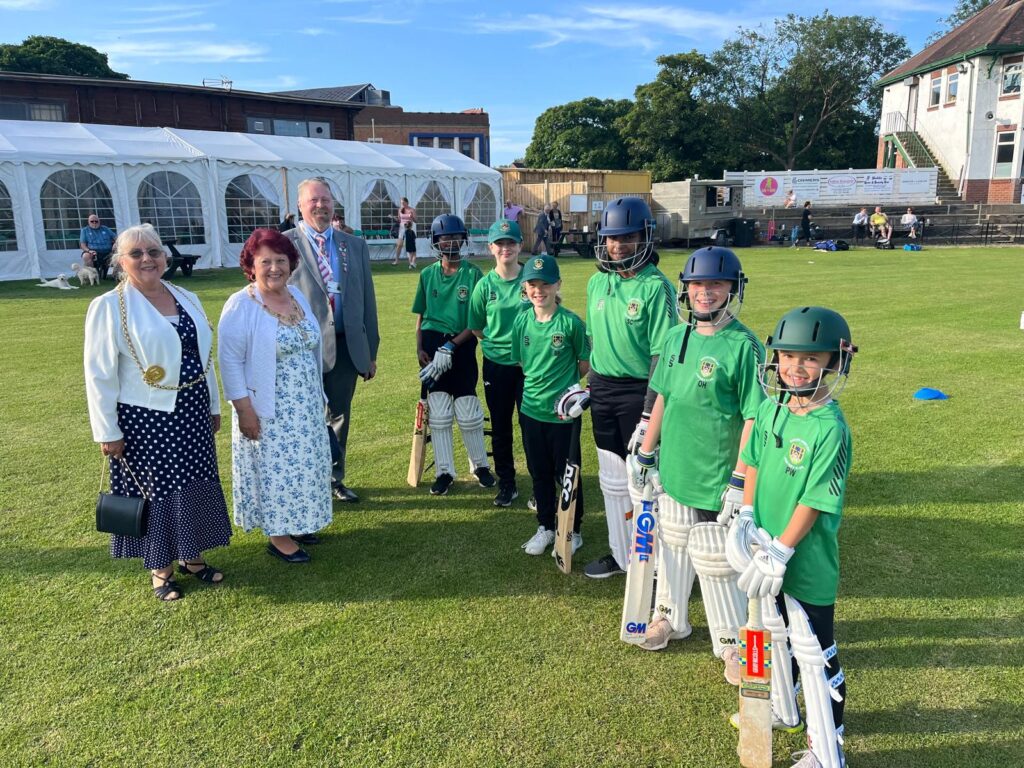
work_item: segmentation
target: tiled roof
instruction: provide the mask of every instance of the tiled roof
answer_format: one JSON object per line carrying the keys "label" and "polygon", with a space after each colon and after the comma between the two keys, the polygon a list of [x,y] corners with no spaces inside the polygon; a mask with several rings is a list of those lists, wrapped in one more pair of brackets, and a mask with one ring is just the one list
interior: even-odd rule
{"label": "tiled roof", "polygon": [[369,83],[362,84],[308,89],[281,91],[274,92],[277,94],[312,99],[329,101],[348,102],[364,90],[373,86]]}

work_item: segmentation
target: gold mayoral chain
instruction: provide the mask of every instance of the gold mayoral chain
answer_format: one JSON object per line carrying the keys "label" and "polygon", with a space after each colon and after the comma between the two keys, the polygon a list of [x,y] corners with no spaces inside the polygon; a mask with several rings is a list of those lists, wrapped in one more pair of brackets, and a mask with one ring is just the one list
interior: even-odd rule
{"label": "gold mayoral chain", "polygon": [[[124,282],[120,281],[116,288],[118,299],[122,332],[129,352],[140,372],[145,383],[154,388],[171,391],[178,391],[191,388],[204,381],[212,364],[213,349],[212,343],[204,369],[194,380],[178,386],[162,384],[158,383],[166,376],[166,371],[162,366],[154,364],[144,368],[138,356],[127,327],[127,314],[126,303],[124,299]],[[206,320],[212,333],[214,328],[199,305],[186,295],[181,294]],[[170,291],[170,286],[165,284]],[[175,292],[171,291],[173,297]]]}
{"label": "gold mayoral chain", "polygon": [[289,294],[292,308],[292,312],[288,314],[279,313],[271,309],[267,304],[256,297],[254,287],[251,283],[247,288],[247,295],[265,310],[269,314],[288,326],[294,326],[300,323],[305,316],[305,314],[296,301],[294,297]]}

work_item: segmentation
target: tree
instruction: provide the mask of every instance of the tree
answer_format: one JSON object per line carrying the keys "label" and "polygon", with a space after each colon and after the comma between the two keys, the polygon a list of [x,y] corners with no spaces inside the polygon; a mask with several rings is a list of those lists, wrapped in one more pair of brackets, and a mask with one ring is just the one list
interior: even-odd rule
{"label": "tree", "polygon": [[49,36],[29,36],[20,44],[0,44],[0,71],[8,71],[118,79],[125,80],[130,78],[127,74],[114,71],[108,66],[108,56],[88,46]]}
{"label": "tree", "polygon": [[628,113],[616,122],[627,147],[631,166],[651,171],[653,182],[668,181],[689,177],[695,174],[717,175],[728,162],[723,140],[726,136],[717,112],[701,95],[702,86],[714,76],[711,61],[697,51],[658,57],[660,69],[655,81],[638,87],[635,92],[635,101]]}
{"label": "tree", "polygon": [[617,170],[630,168],[625,144],[616,126],[616,121],[630,110],[630,100],[601,100],[594,97],[587,98],[547,109],[537,118],[532,139],[526,151],[525,160],[529,167],[591,168]]}
{"label": "tree", "polygon": [[930,36],[925,43],[930,44],[962,24],[966,21],[991,4],[992,0],[958,0],[953,12],[943,19],[937,20],[940,25],[939,29]]}
{"label": "tree", "polygon": [[730,120],[740,151],[752,165],[776,163],[787,169],[809,166],[810,158],[821,154],[832,141],[831,135],[834,129],[865,118],[876,119],[882,96],[873,83],[911,55],[903,36],[885,32],[876,20],[858,16],[836,17],[827,12],[811,19],[792,15],[776,20],[771,31],[740,29],[736,38],[728,41],[711,58],[717,81],[709,95],[732,112]]}

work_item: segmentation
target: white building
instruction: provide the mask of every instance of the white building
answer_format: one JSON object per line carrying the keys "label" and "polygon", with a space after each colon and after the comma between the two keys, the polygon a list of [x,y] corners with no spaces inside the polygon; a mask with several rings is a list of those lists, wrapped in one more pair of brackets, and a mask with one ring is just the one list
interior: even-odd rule
{"label": "white building", "polygon": [[[1020,91],[1024,66],[1024,0],[995,0],[992,4],[882,78],[877,85],[884,88],[877,167],[928,167],[936,165],[949,177],[948,196],[959,196],[964,202],[1015,203],[1021,200],[1022,161],[1021,137],[1024,126],[1024,100]],[[940,198],[943,186],[940,173]]]}

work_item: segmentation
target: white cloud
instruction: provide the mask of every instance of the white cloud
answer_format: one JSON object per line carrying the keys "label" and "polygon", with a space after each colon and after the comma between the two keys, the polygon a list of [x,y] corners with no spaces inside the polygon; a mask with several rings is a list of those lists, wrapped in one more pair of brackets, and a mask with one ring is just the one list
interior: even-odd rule
{"label": "white cloud", "polygon": [[144,29],[134,30],[127,30],[122,34],[129,34],[133,33],[151,35],[201,32],[216,31],[216,25],[212,23],[200,23],[198,24],[156,27],[147,27]]}
{"label": "white cloud", "polygon": [[94,45],[108,54],[113,62],[123,66],[124,62],[142,62],[149,63],[172,62],[215,63],[226,62],[237,62],[244,63],[261,62],[266,60],[266,49],[246,43],[194,43],[183,45],[177,41],[159,41],[141,39],[130,41],[118,40]]}
{"label": "white cloud", "polygon": [[359,24],[396,25],[405,25],[410,23],[412,19],[392,16],[376,15],[365,14],[361,16],[348,16],[332,17],[331,21]]}
{"label": "white cloud", "polygon": [[19,11],[43,10],[49,6],[48,0],[0,0],[0,9],[5,9]]}
{"label": "white cloud", "polygon": [[301,34],[314,37],[323,35],[327,33],[325,29],[319,28],[305,28],[300,31]]}
{"label": "white cloud", "polygon": [[702,40],[709,36],[724,39],[733,33],[737,26],[737,15],[733,12],[720,14],[667,6],[598,6],[586,8],[586,11],[601,18],[627,23],[634,27],[652,30],[661,30],[675,35],[693,39]]}
{"label": "white cloud", "polygon": [[278,75],[277,77],[264,80],[237,80],[233,82],[233,87],[240,90],[263,91],[268,91],[289,90],[297,88],[301,82],[300,78],[290,75]]}
{"label": "white cloud", "polygon": [[[156,24],[162,24],[196,18],[203,15],[203,10],[178,10],[155,16],[142,16],[134,18],[119,18],[111,21],[111,24],[132,27]],[[145,11],[140,10],[140,13],[145,13]]]}

